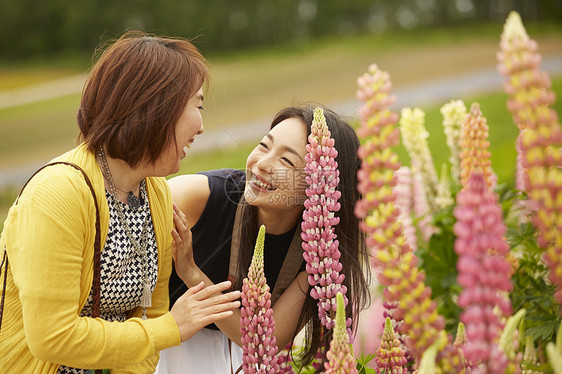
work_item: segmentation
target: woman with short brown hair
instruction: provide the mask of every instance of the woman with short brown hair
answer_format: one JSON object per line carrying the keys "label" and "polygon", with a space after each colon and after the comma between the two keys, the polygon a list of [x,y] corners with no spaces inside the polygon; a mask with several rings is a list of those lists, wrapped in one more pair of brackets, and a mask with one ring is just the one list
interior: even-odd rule
{"label": "woman with short brown hair", "polygon": [[208,81],[208,71],[203,58],[194,46],[186,40],[156,37],[132,31],[124,35],[106,49],[92,68],[85,86],[77,118],[83,144],[53,160],[57,164],[49,166],[33,176],[10,211],[0,238],[0,245],[4,250],[0,279],[5,282],[3,318],[0,322],[0,368],[6,373],[84,373],[91,369],[112,369],[112,373],[153,373],[158,359],[158,351],[176,345],[189,338],[205,325],[230,316],[238,304],[239,292],[220,294],[230,286],[228,282],[207,288],[201,283],[186,292],[169,311],[168,284],[177,234],[174,225],[178,218],[174,212],[170,191],[163,177],[177,172],[181,161],[196,136],[203,131],[201,113],[204,86]]}

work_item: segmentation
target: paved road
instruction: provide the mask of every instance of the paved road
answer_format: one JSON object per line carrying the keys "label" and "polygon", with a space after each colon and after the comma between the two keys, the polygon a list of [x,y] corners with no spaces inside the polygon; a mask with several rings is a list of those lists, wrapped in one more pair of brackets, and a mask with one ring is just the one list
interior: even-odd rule
{"label": "paved road", "polygon": [[[443,104],[452,99],[461,99],[471,95],[496,91],[502,87],[504,79],[494,68],[489,68],[420,83],[398,87],[392,91],[398,99],[393,108],[397,109],[407,106],[416,106],[423,107],[434,104]],[[206,131],[204,136],[197,139],[192,148],[191,152],[201,152],[219,148],[229,147],[255,140],[263,134],[271,117],[265,117],[211,131]],[[63,96],[72,93],[80,92],[85,77],[81,75],[58,81],[55,86],[44,84],[29,88],[16,91],[12,91],[10,95],[0,93],[0,108],[51,98],[55,95]],[[0,187],[23,183],[40,164],[34,164],[27,167],[0,170]],[[345,116],[355,117],[360,103],[354,98],[344,102],[328,103],[328,106]],[[552,76],[562,75],[562,53],[545,59],[540,67],[548,72]]]}
{"label": "paved road", "polygon": [[87,75],[84,73],[47,82],[23,88],[8,90],[0,92],[0,109],[2,109],[14,106],[27,104],[39,101],[51,99],[81,92],[85,79]]}

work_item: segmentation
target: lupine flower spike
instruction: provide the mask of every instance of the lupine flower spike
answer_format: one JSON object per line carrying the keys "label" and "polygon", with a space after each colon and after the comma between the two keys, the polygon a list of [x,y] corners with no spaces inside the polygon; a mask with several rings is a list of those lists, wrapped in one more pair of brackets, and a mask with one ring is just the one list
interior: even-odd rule
{"label": "lupine flower spike", "polygon": [[453,345],[454,349],[456,352],[456,356],[460,358],[461,362],[463,362],[466,369],[469,369],[466,371],[470,372],[470,364],[466,361],[463,350],[467,342],[468,338],[467,338],[465,325],[461,322],[458,323],[457,331]]}
{"label": "lupine flower spike", "polygon": [[[398,302],[392,302],[393,298],[388,289],[383,289],[383,294],[384,298],[383,305],[383,317],[385,318],[385,322],[383,324],[383,332],[386,325],[386,319],[389,318],[392,324],[393,329],[405,352],[405,357],[409,366],[412,366],[415,362],[415,361],[412,355],[409,351],[405,344],[406,335],[398,332],[406,330],[400,327],[404,322],[402,318],[403,312],[398,310]],[[398,320],[396,319],[395,314],[401,318]]]}
{"label": "lupine flower spike", "polygon": [[294,374],[294,371],[292,366],[291,363],[292,362],[291,357],[292,346],[290,343],[286,348],[280,351],[277,355],[278,370],[277,374]]}
{"label": "lupine flower spike", "polygon": [[347,331],[346,325],[345,304],[344,299],[342,294],[338,292],[336,297],[337,301],[337,309],[332,340],[330,344],[330,348],[326,355],[327,360],[324,364],[326,374],[353,374],[357,373],[356,363],[349,342],[349,337]]}
{"label": "lupine flower spike", "polygon": [[532,336],[527,336],[525,343],[525,348],[523,360],[521,365],[523,370],[522,369],[522,374],[540,374],[543,372],[532,368],[539,365],[537,354],[534,344]]}
{"label": "lupine flower spike", "polygon": [[465,122],[467,111],[465,104],[462,100],[452,100],[443,106],[440,110],[443,116],[443,126],[447,144],[451,152],[450,160],[451,168],[451,175],[453,179],[458,185],[460,178],[460,137],[462,124]]}
{"label": "lupine flower spike", "polygon": [[375,65],[371,65],[368,72],[358,78],[358,86],[357,97],[366,103],[360,107],[358,112],[361,125],[357,131],[359,137],[363,138],[364,142],[358,152],[362,162],[361,168],[358,174],[358,189],[362,196],[355,208],[355,213],[361,220],[361,229],[367,234],[366,243],[373,251],[385,249],[390,244],[401,238],[403,229],[397,218],[399,214],[393,203],[394,198],[392,189],[396,184],[396,178],[394,174],[400,167],[397,155],[393,153],[391,147],[399,144],[400,131],[395,126],[398,121],[398,115],[388,109],[394,103],[395,97],[390,95],[391,83],[387,72],[382,71]]}
{"label": "lupine flower spike", "polygon": [[[358,175],[359,184],[358,188],[363,198],[356,204],[355,213],[362,220],[361,228],[366,234],[366,243],[372,253],[373,265],[377,270],[379,282],[386,287],[385,300],[390,303],[398,302],[398,308],[393,312],[395,320],[399,322],[398,333],[409,332],[405,342],[414,357],[419,360],[426,347],[432,344],[442,336],[446,338],[443,317],[438,315],[436,303],[431,300],[431,289],[424,285],[425,274],[417,268],[417,260],[411,248],[405,241],[402,224],[397,219],[399,213],[395,206],[392,189],[396,182],[394,173],[400,166],[397,156],[390,147],[399,143],[399,131],[394,127],[398,120],[397,115],[387,108],[395,101],[389,94],[391,86],[388,73],[379,70],[376,65],[371,65],[367,73],[358,79],[359,89],[357,93],[358,98],[366,101],[359,111],[360,127],[356,132],[365,139],[359,150],[362,165]],[[464,368],[455,366],[460,359],[453,354],[438,355],[439,366],[462,374]]]}
{"label": "lupine flower spike", "polygon": [[381,342],[375,358],[375,365],[376,363],[375,373],[380,374],[384,373],[401,374],[406,374],[408,369],[404,366],[407,364],[407,360],[405,356],[405,351],[401,348],[402,344],[397,337],[392,324],[391,319],[387,316]]}
{"label": "lupine flower spike", "polygon": [[419,374],[433,374],[438,372],[436,362],[436,358],[439,351],[444,347],[447,342],[447,338],[441,335],[440,339],[435,342],[430,346],[427,349],[423,354],[420,363],[419,368],[417,372]]}
{"label": "lupine flower spike", "polygon": [[259,230],[254,252],[247,276],[243,281],[241,297],[242,301],[241,316],[240,322],[241,326],[240,331],[242,335],[241,341],[243,345],[243,369],[245,374],[259,373],[268,374],[278,373],[277,356],[278,349],[274,335],[275,324],[271,307],[271,296],[264,273],[264,261],[263,254],[265,235],[265,228],[263,224]]}
{"label": "lupine flower spike", "polygon": [[498,344],[500,348],[508,359],[508,364],[505,373],[521,373],[521,362],[523,358],[523,354],[519,351],[519,328],[526,313],[526,309],[520,309],[516,314],[508,318]]}
{"label": "lupine flower spike", "polygon": [[469,112],[461,128],[461,139],[460,141],[462,150],[460,154],[461,164],[461,186],[466,186],[469,178],[474,170],[479,169],[483,175],[486,182],[490,188],[494,188],[494,177],[491,166],[491,155],[489,150],[490,144],[488,138],[488,127],[487,122],[480,109],[479,104],[473,103]]}
{"label": "lupine flower spike", "polygon": [[454,343],[454,347],[461,348],[466,344],[467,340],[465,325],[461,322],[460,321],[457,328],[457,332]]}
{"label": "lupine flower spike", "polygon": [[320,371],[323,367],[323,360],[325,357],[326,352],[326,348],[325,347],[321,347],[316,353],[315,357],[311,364],[312,368],[316,371]]}
{"label": "lupine flower spike", "polygon": [[555,100],[555,96],[551,89],[551,84],[548,74],[540,69],[541,57],[537,50],[537,43],[528,36],[518,13],[512,12],[506,21],[500,43],[500,51],[497,56],[499,71],[509,79],[504,87],[509,96],[508,106],[516,123],[521,130],[518,140],[518,148],[520,163],[523,173],[524,187],[532,204],[531,209],[536,211],[532,219],[538,230],[538,243],[545,251],[543,258],[549,269],[549,279],[556,287],[555,298],[562,305],[562,231],[560,227],[562,220],[562,130],[557,114],[551,107]]}
{"label": "lupine flower spike", "polygon": [[411,160],[417,160],[416,165],[412,164],[412,171],[414,175],[421,174],[421,180],[423,184],[423,189],[426,194],[426,198],[429,204],[431,211],[436,212],[438,208],[435,202],[438,186],[438,179],[437,175],[427,141],[429,134],[425,127],[425,113],[419,108],[412,109],[407,107],[402,109],[400,121],[400,129],[402,137],[402,142],[409,154]]}
{"label": "lupine flower spike", "polygon": [[441,209],[446,209],[454,204],[454,200],[452,197],[447,169],[447,164],[442,164],[440,177],[437,194],[436,201],[437,206]]}
{"label": "lupine flower spike", "polygon": [[[336,322],[332,319],[337,308],[336,301],[336,294],[340,291],[347,306],[346,286],[342,284],[345,277],[341,272],[343,266],[339,261],[340,256],[339,245],[335,231],[335,227],[339,222],[339,218],[334,215],[341,208],[338,200],[341,196],[341,192],[337,190],[339,179],[339,173],[335,159],[338,151],[334,148],[334,141],[327,126],[323,110],[318,107],[314,113],[311,133],[308,138],[305,172],[307,173],[306,180],[308,184],[306,191],[307,198],[304,204],[303,220],[302,224],[303,256],[306,262],[306,269],[309,275],[308,282],[312,286],[310,294],[317,301],[319,317],[323,325],[330,330]],[[352,326],[350,317],[347,321],[347,327]]]}
{"label": "lupine flower spike", "polygon": [[453,212],[457,220],[453,228],[457,238],[454,245],[459,258],[457,263],[458,283],[464,288],[458,299],[459,306],[464,309],[461,315],[461,321],[465,324],[468,341],[463,351],[468,361],[472,363],[481,363],[488,373],[503,373],[507,365],[507,359],[497,345],[503,326],[501,321],[512,313],[511,303],[507,294],[512,288],[510,280],[510,266],[505,257],[509,248],[504,236],[506,231],[497,197],[487,184],[480,170],[474,170],[465,188],[457,194],[457,205]]}

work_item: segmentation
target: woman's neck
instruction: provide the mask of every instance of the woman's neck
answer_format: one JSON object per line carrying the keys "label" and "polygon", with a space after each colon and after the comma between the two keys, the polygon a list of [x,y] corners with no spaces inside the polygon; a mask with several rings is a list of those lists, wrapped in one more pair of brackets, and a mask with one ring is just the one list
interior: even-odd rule
{"label": "woman's neck", "polygon": [[258,208],[258,225],[265,225],[267,234],[280,235],[289,232],[299,221],[302,215],[302,209],[288,210],[278,210]]}
{"label": "woman's neck", "polygon": [[[131,168],[125,161],[118,159],[113,159],[106,154],[107,165],[117,193],[117,194],[122,201],[127,201],[127,196],[130,191],[136,196],[139,197],[140,189],[140,183],[145,177],[142,168]],[[104,167],[98,155],[98,161],[104,175],[105,189],[110,190],[110,183],[104,170]]]}

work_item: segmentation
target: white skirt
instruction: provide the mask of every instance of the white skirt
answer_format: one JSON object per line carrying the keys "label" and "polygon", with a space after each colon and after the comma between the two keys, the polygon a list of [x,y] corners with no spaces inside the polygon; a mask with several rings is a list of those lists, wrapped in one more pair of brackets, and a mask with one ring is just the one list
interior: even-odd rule
{"label": "white skirt", "polygon": [[[178,346],[171,347],[160,352],[160,359],[155,373],[160,374],[189,374],[193,373],[218,374],[224,374],[235,373],[242,364],[242,349],[236,344],[232,342],[219,330],[215,330],[203,328],[191,338],[183,342]],[[231,353],[229,353],[229,344]]]}

